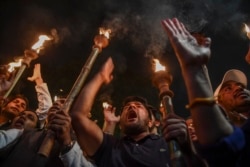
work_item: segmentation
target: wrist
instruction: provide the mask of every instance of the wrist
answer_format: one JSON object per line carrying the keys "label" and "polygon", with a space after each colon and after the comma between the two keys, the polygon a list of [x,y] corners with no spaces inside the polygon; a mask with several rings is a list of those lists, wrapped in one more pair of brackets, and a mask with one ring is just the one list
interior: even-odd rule
{"label": "wrist", "polygon": [[39,77],[35,79],[36,85],[39,85],[43,83],[43,79]]}
{"label": "wrist", "polygon": [[61,147],[61,151],[60,151],[62,155],[68,152],[73,148],[75,141],[72,141],[68,144],[64,145]]}
{"label": "wrist", "polygon": [[116,124],[116,122],[114,122],[110,121],[112,122],[104,121],[103,130],[104,133],[113,135],[114,133],[115,128]]}

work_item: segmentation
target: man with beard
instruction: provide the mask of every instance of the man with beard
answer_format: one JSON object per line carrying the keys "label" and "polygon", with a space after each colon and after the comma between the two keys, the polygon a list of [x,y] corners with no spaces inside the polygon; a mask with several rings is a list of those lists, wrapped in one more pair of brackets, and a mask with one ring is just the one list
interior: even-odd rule
{"label": "man with beard", "polygon": [[130,167],[134,166],[139,167],[141,166],[146,167],[164,167],[172,165],[170,159],[167,141],[175,139],[179,144],[186,161],[191,166],[205,166],[202,161],[195,156],[195,154],[191,148],[186,125],[184,120],[173,114],[169,114],[163,123],[163,129],[162,138],[158,135],[152,134],[149,130],[150,114],[146,100],[137,96],[132,96],[125,99],[123,105],[120,120],[120,127],[123,134],[122,138],[117,138],[108,134],[105,134],[97,124],[88,118],[88,114],[91,110],[95,97],[102,84],[109,84],[113,78],[111,74],[113,70],[114,66],[111,58],[109,58],[98,73],[83,88],[71,109],[72,125],[77,137],[77,140],[81,148],[86,151],[87,154],[92,157],[98,167],[106,166],[113,167]]}
{"label": "man with beard", "polygon": [[242,126],[249,117],[250,105],[250,95],[248,90],[246,89],[247,85],[247,79],[245,75],[242,71],[235,69],[231,69],[226,72],[221,83],[217,88],[214,93],[214,96],[217,97],[217,101],[218,103],[221,107],[226,117],[231,122],[235,125],[238,126]]}
{"label": "man with beard", "polygon": [[[214,95],[210,85],[211,85],[210,81],[203,67],[207,64],[212,52],[210,48],[211,42],[211,38],[204,38],[204,42],[201,44],[190,34],[182,22],[175,18],[173,19],[167,19],[162,21],[163,26],[169,38],[169,40],[174,50],[179,63],[188,93],[189,103],[186,107],[190,110],[199,142],[203,147],[203,154],[208,161],[210,166],[216,166],[214,167],[222,166],[233,167],[238,166],[242,167],[250,165],[249,156],[250,158],[250,147],[249,143],[250,139],[250,122],[249,118],[241,128],[231,125],[221,111],[220,107],[216,103],[216,99],[214,99]],[[248,98],[248,95],[243,91],[235,91],[240,88],[242,90],[244,84],[235,82],[224,91],[226,97],[228,90],[233,97],[240,101]]]}

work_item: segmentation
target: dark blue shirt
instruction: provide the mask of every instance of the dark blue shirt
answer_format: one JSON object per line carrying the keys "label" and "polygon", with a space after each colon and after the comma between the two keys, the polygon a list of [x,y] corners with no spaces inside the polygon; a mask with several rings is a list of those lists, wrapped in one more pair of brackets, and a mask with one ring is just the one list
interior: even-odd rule
{"label": "dark blue shirt", "polygon": [[[203,146],[199,145],[199,147],[195,147],[200,149],[199,151],[202,155],[207,161],[210,167],[243,167],[245,166],[249,167],[250,165],[250,160],[248,148],[246,147],[250,141],[250,140],[246,141],[246,136],[248,136],[249,136],[249,132],[247,135],[246,134],[243,129],[236,127],[234,127],[234,132],[230,135],[226,137],[223,138],[216,143],[212,145]],[[247,160],[246,156],[247,154],[248,158]],[[248,129],[250,128],[249,126]],[[245,154],[244,152],[245,149]]]}
{"label": "dark blue shirt", "polygon": [[161,136],[151,134],[140,140],[136,142],[132,139],[128,137],[124,137],[120,139],[116,139],[116,138],[108,134],[104,134],[104,138],[102,143],[100,147],[92,158],[95,160],[98,167],[155,167],[166,167],[170,166],[169,154],[167,144],[165,140]]}

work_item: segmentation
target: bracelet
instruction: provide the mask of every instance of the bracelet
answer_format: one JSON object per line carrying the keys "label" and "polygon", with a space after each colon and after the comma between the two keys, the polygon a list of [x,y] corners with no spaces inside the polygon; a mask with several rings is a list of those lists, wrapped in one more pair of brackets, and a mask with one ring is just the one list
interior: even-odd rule
{"label": "bracelet", "polygon": [[61,149],[61,153],[62,155],[70,151],[74,145],[75,141],[71,141],[70,144],[66,145],[64,145]]}
{"label": "bracelet", "polygon": [[190,109],[197,105],[212,105],[216,104],[216,101],[214,97],[207,97],[205,98],[195,98],[190,104],[186,105],[186,109]]}

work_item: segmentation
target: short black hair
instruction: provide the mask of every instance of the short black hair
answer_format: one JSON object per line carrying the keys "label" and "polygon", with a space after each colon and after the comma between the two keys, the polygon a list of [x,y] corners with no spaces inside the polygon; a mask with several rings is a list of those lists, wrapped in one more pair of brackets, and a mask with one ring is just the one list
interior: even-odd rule
{"label": "short black hair", "polygon": [[145,98],[144,98],[140,96],[129,96],[127,97],[123,100],[121,112],[122,112],[124,107],[127,103],[135,101],[139,102],[144,105],[144,106],[148,112],[149,116],[150,120],[151,119],[151,115],[152,115],[150,108],[150,106]]}
{"label": "short black hair", "polygon": [[21,94],[17,94],[17,95],[12,96],[6,99],[6,101],[3,106],[5,107],[6,106],[12,101],[18,98],[20,98],[24,100],[26,104],[26,109],[27,109],[29,105],[29,101],[28,100],[25,96]]}

